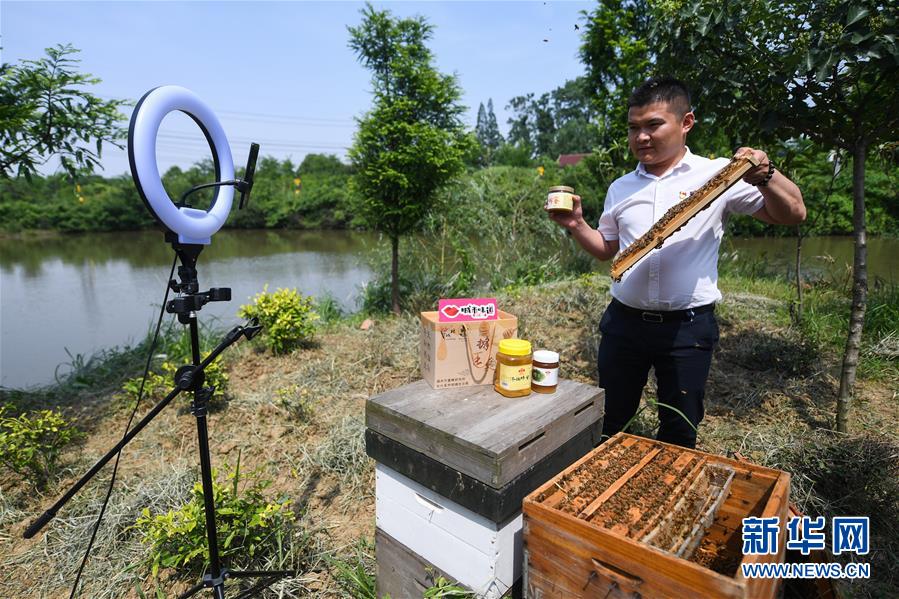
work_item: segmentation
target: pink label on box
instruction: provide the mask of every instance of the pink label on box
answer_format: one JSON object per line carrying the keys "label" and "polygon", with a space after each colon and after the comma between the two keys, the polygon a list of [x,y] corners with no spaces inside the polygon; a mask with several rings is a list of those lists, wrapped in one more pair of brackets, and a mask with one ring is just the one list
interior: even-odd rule
{"label": "pink label on box", "polygon": [[458,299],[439,299],[438,311],[439,322],[451,322],[473,320],[497,320],[498,314],[495,298],[460,298]]}

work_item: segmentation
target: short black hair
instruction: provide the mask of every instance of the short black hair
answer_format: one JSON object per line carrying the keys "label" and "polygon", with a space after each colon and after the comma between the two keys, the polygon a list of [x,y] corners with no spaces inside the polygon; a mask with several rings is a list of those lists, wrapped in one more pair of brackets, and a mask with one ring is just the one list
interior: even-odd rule
{"label": "short black hair", "polygon": [[628,100],[627,108],[646,106],[658,102],[665,102],[669,104],[674,112],[678,113],[681,117],[692,110],[690,94],[688,87],[684,82],[675,78],[667,76],[663,77],[652,77],[634,89]]}

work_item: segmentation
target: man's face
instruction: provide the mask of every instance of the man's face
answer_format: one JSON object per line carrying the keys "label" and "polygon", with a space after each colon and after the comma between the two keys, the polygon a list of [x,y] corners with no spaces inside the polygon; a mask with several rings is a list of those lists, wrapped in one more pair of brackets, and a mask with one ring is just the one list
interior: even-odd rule
{"label": "man's face", "polygon": [[688,112],[682,117],[666,102],[656,102],[645,106],[633,107],[628,110],[628,141],[631,152],[652,173],[654,167],[668,169],[679,157],[684,145],[687,134],[694,124],[693,112]]}

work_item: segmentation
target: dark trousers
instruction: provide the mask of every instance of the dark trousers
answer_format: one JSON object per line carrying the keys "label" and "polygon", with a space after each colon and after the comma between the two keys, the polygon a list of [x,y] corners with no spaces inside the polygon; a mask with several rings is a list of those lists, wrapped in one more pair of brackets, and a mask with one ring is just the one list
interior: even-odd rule
{"label": "dark trousers", "polygon": [[613,300],[604,313],[600,325],[602,335],[598,353],[599,386],[605,390],[605,414],[603,422],[603,436],[610,436],[622,430],[637,412],[650,367],[654,367],[657,381],[660,427],[657,436],[658,440],[692,448],[696,442],[696,429],[704,415],[703,398],[714,347],[718,340],[719,332],[713,309],[667,313],[641,312]]}

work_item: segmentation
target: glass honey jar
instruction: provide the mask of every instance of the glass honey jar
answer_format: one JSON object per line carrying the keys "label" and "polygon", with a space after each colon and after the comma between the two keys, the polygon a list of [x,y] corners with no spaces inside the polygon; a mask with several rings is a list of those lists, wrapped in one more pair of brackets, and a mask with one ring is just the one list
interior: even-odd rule
{"label": "glass honey jar", "polygon": [[574,188],[567,186],[555,186],[550,188],[545,205],[545,210],[551,213],[570,213],[573,209],[573,204]]}
{"label": "glass honey jar", "polygon": [[557,390],[559,370],[559,353],[546,350],[538,350],[533,352],[532,371],[532,382],[531,387],[533,391],[543,393],[553,393]]}
{"label": "glass honey jar", "polygon": [[495,373],[494,388],[498,393],[511,398],[529,396],[531,391],[532,357],[530,341],[515,339],[505,339],[500,341],[496,358],[497,365]]}

